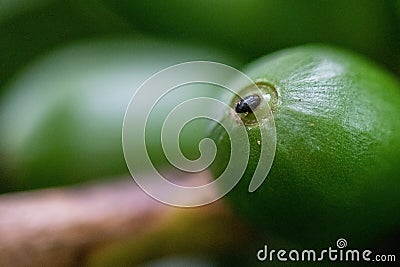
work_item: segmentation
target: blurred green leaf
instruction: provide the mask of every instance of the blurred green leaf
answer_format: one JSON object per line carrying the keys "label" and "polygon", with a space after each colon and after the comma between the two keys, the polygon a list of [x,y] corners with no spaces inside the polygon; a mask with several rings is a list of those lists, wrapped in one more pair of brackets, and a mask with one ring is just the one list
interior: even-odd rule
{"label": "blurred green leaf", "polygon": [[291,46],[314,42],[321,42],[330,43],[348,48],[365,54],[389,66],[393,64],[393,58],[399,50],[399,39],[396,35],[395,28],[394,12],[389,1],[370,0],[366,1],[358,0],[329,0],[321,1],[305,0],[301,1],[291,0],[287,1],[273,0],[247,0],[231,1],[227,0],[215,1],[211,0],[199,1],[169,0],[137,1],[120,0],[120,1],[102,0],[126,18],[138,29],[160,35],[211,43],[234,49],[246,55],[249,59],[258,57],[269,52]]}

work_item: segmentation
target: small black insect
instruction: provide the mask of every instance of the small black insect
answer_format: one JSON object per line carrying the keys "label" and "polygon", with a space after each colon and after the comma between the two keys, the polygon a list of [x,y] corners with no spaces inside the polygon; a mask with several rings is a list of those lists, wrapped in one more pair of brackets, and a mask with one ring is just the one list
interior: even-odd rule
{"label": "small black insect", "polygon": [[259,105],[261,100],[259,96],[255,94],[254,95],[250,95],[242,99],[238,102],[236,103],[235,110],[238,113],[245,113],[247,112],[252,113]]}

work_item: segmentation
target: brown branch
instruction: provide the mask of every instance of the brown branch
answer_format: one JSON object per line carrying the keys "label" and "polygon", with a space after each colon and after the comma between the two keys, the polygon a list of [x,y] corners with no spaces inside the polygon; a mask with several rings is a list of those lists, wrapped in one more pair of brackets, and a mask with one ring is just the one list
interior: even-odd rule
{"label": "brown branch", "polygon": [[[221,251],[231,244],[241,244],[248,236],[243,226],[237,222],[222,203],[216,203],[199,208],[185,209],[171,207],[160,203],[151,198],[138,188],[130,177],[118,181],[68,188],[43,190],[10,194],[0,196],[0,266],[73,266],[85,264],[99,265],[101,261],[105,266],[109,257],[114,258],[123,254],[129,258],[130,263],[138,263],[173,252],[186,252],[196,250],[212,253]],[[210,178],[204,173],[192,177],[185,182],[198,184],[200,181],[207,182]]]}

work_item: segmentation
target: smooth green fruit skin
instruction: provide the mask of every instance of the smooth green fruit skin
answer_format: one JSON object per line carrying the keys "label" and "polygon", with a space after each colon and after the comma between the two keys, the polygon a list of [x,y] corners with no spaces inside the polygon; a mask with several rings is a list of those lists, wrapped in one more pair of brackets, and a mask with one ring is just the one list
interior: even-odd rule
{"label": "smooth green fruit skin", "polygon": [[[400,223],[400,85],[392,76],[363,58],[346,51],[318,45],[310,45],[281,51],[260,59],[245,68],[245,72],[253,79],[267,81],[274,85],[279,95],[279,102],[273,109],[277,138],[276,153],[272,167],[266,179],[260,188],[252,194],[247,191],[260,153],[258,126],[248,128],[248,134],[251,148],[249,164],[244,175],[239,183],[228,195],[234,209],[268,234],[275,235],[301,246],[334,246],[337,239],[341,237],[345,238],[351,246],[364,245],[387,237]],[[230,155],[230,142],[228,136],[220,127],[216,127],[212,134],[217,143],[218,151],[217,157],[210,169],[216,177],[221,173]]]}
{"label": "smooth green fruit skin", "polygon": [[[121,141],[122,127],[125,111],[131,98],[142,83],[157,72],[172,65],[193,60],[211,60],[237,66],[242,62],[234,55],[220,50],[186,43],[172,42],[165,40],[122,37],[118,38],[104,38],[72,44],[50,53],[21,71],[7,87],[0,106],[0,191],[13,191],[72,184],[100,178],[127,175],[128,171],[123,156]],[[146,139],[150,155],[160,165],[165,163],[160,142],[161,127],[166,115],[178,104],[182,103],[181,94],[174,94],[155,108],[148,123]],[[206,135],[204,127],[195,126],[183,128],[182,149],[194,158],[198,153],[198,141]],[[199,96],[215,97],[218,93],[212,88],[205,89],[203,85],[200,90],[189,93],[189,98]],[[142,160],[147,155],[138,155],[138,159]],[[138,118],[145,115],[137,114]]]}

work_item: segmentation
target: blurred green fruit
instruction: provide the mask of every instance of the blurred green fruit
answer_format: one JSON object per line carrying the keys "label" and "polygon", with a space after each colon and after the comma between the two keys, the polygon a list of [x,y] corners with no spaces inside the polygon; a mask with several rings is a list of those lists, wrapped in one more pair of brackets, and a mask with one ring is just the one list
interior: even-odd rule
{"label": "blurred green fruit", "polygon": [[[85,180],[125,174],[127,170],[122,153],[121,136],[124,113],[130,99],[137,88],[152,75],[164,68],[175,64],[192,60],[212,60],[236,66],[240,63],[236,57],[223,51],[181,43],[139,39],[113,39],[92,41],[73,45],[51,53],[32,64],[18,75],[14,81],[6,88],[7,92],[0,104],[0,145],[1,163],[4,173],[2,177],[2,191],[9,191],[76,183]],[[167,98],[155,112],[149,126],[150,138],[157,140],[164,116],[178,103],[169,100],[182,101],[183,96],[178,91]],[[189,128],[183,140],[186,151],[198,150],[196,141],[205,135],[205,129],[194,126]],[[214,96],[219,93],[207,85],[205,90],[192,90],[189,96]],[[156,140],[149,144],[152,155],[157,155],[161,148]]]}
{"label": "blurred green fruit", "polygon": [[363,1],[359,0],[295,1],[264,0],[234,1],[225,0],[215,1],[211,0],[197,1],[172,0],[168,1],[157,0],[151,1],[130,1],[126,0],[118,1],[102,0],[130,21],[137,29],[153,33],[200,41],[204,41],[235,49],[250,58],[258,57],[266,53],[290,46],[313,42],[324,42],[339,45],[366,54],[388,65],[392,64],[393,51],[399,44],[395,29],[394,14],[389,2],[376,0]]}
{"label": "blurred green fruit", "polygon": [[[234,209],[264,231],[305,247],[333,246],[338,238],[343,237],[354,247],[373,243],[391,234],[400,224],[400,128],[400,85],[391,75],[363,58],[346,51],[324,46],[310,45],[284,50],[260,59],[248,66],[244,71],[258,84],[268,84],[269,90],[276,91],[278,100],[270,102],[276,126],[276,152],[272,167],[264,183],[253,193],[248,193],[249,183],[260,158],[260,124],[249,124],[250,113],[243,114],[242,120],[246,127],[250,144],[250,152],[241,152],[250,157],[245,174],[240,182],[228,195]],[[212,136],[219,150],[211,169],[217,178],[230,158],[231,143],[226,132],[219,126],[214,129]],[[234,116],[227,114],[222,120],[237,121]],[[255,94],[250,89],[244,89],[243,94]],[[237,100],[233,99],[230,106],[235,107]]]}

